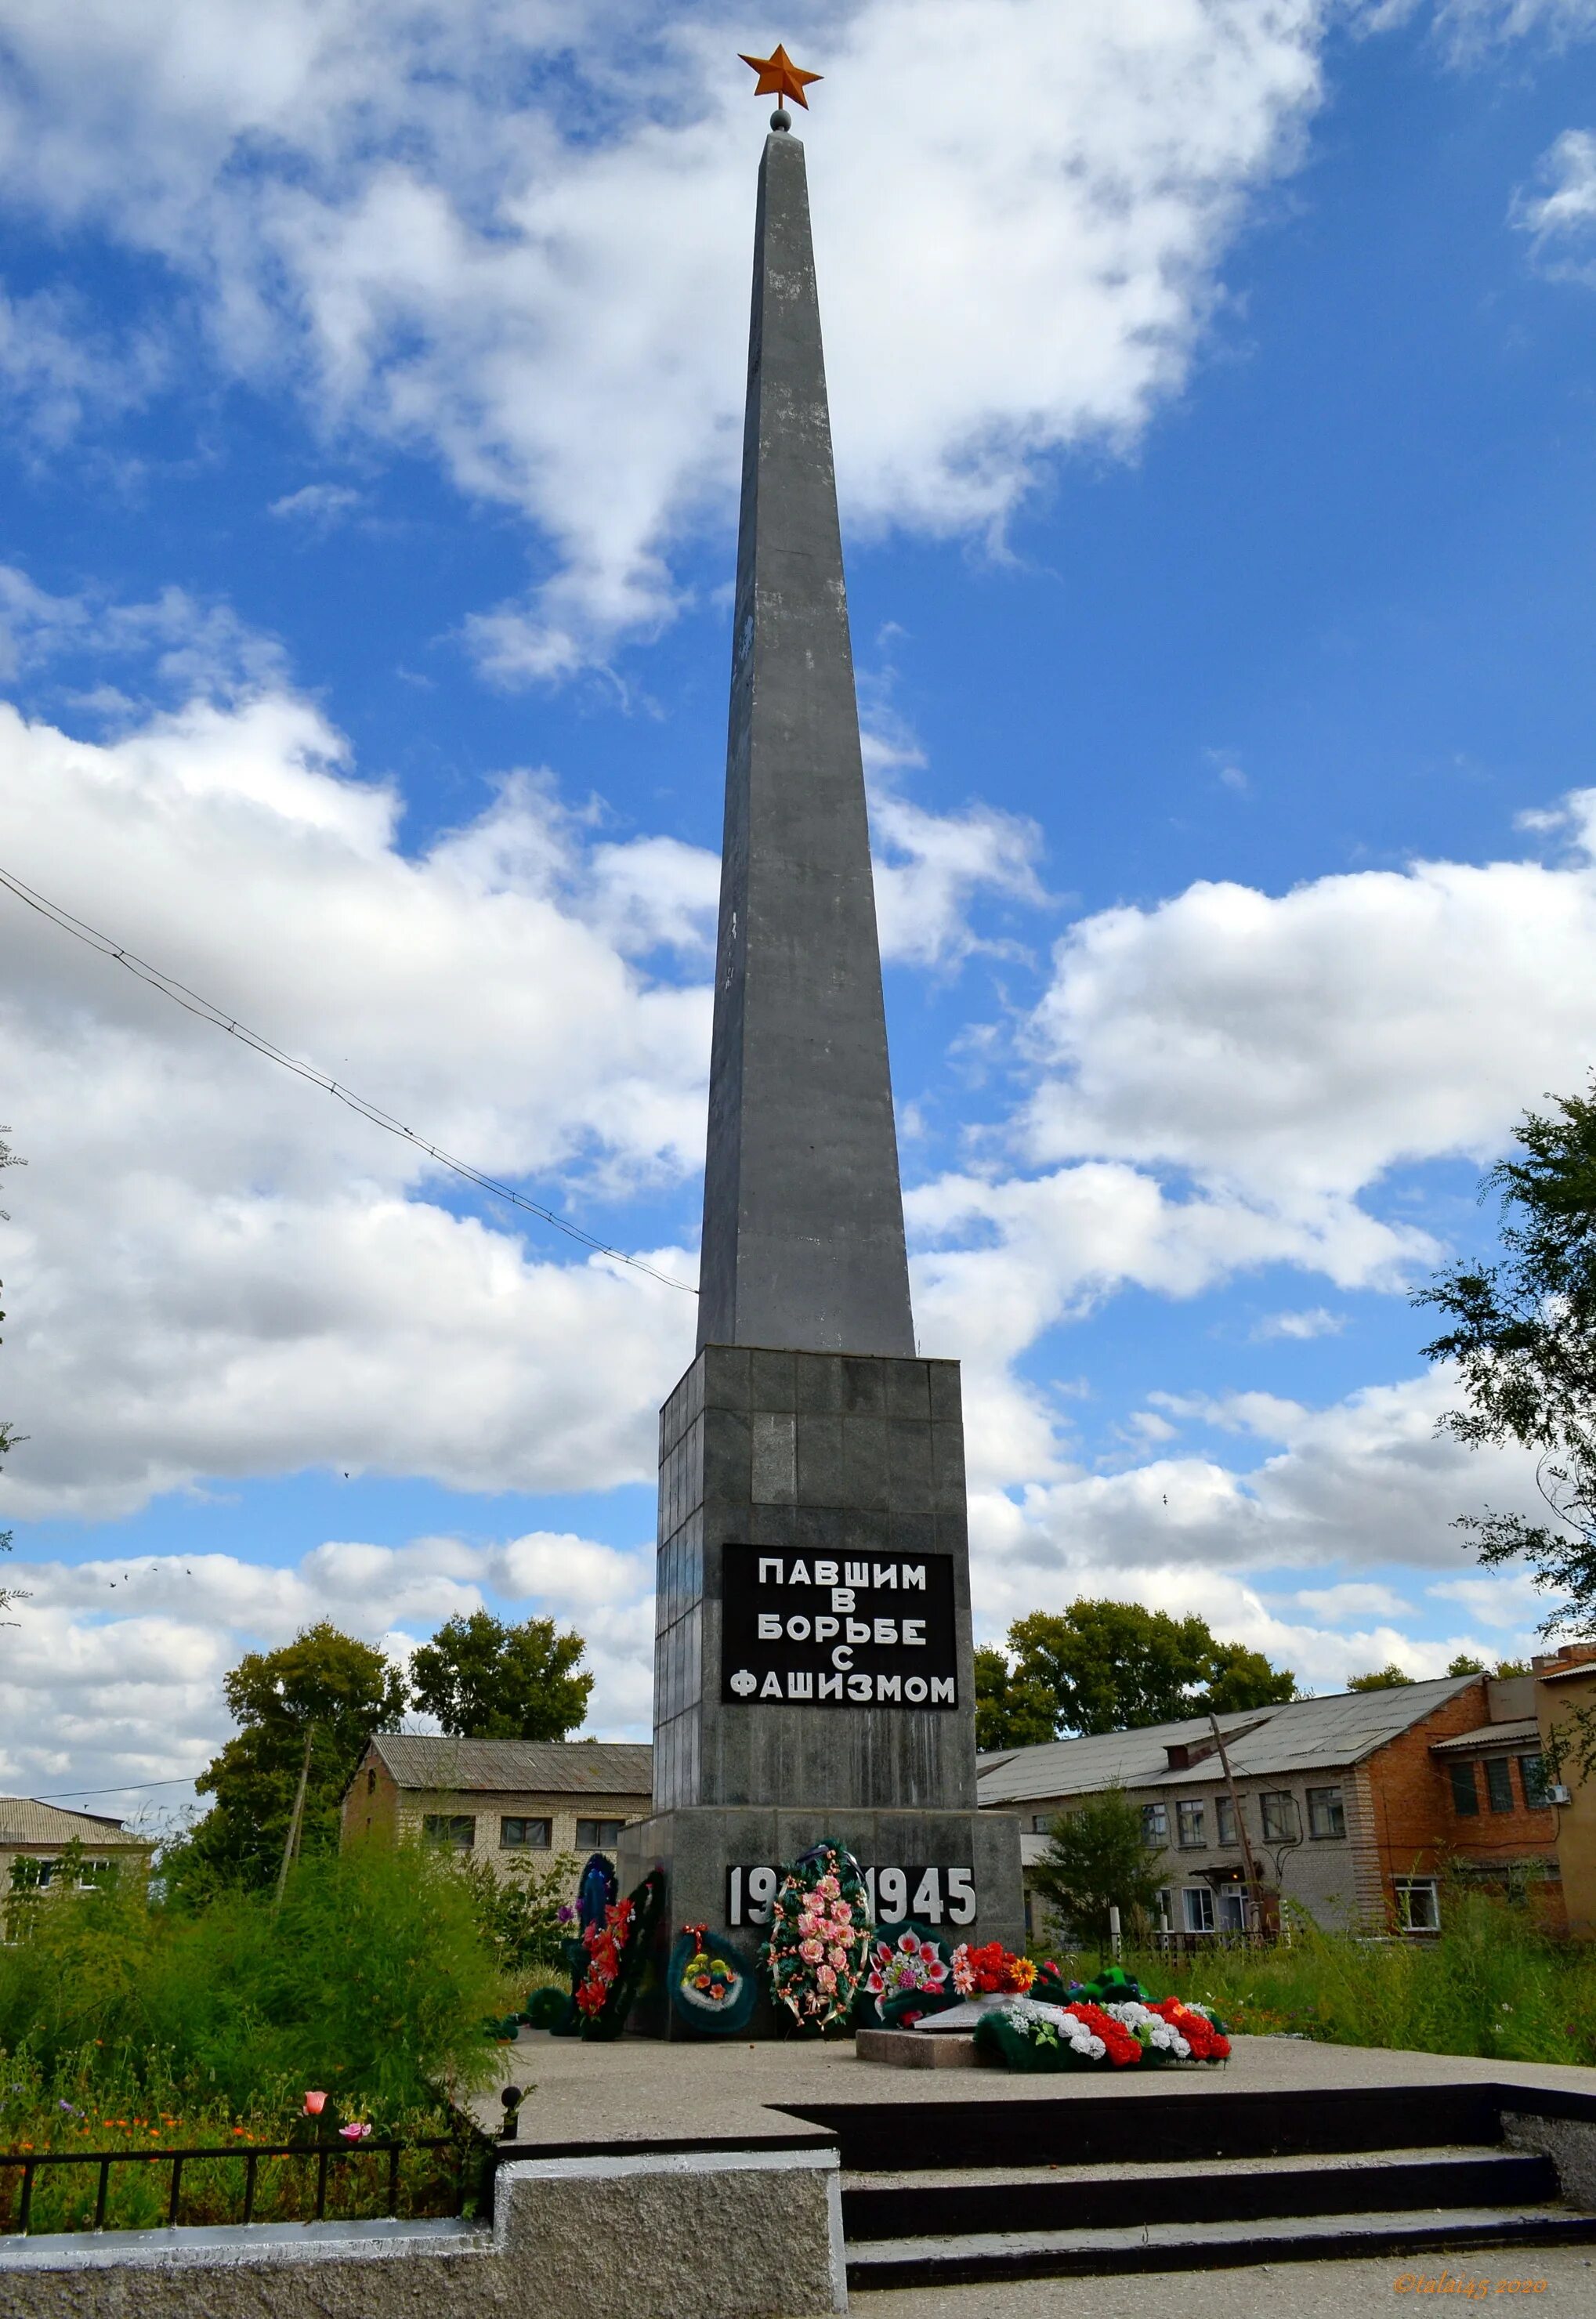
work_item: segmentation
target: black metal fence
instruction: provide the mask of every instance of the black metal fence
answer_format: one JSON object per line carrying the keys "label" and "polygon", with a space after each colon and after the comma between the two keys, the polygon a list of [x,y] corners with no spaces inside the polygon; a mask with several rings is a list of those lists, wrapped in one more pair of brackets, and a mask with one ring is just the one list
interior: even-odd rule
{"label": "black metal fence", "polygon": [[[237,2212],[203,2218],[246,2224],[255,2221],[262,2162],[298,2161],[289,2182],[273,2175],[271,2205],[291,2204],[295,2211],[273,2218],[319,2222],[328,2219],[329,2187],[352,2193],[365,2220],[413,2215],[455,2216],[489,2208],[496,2152],[491,2143],[455,2137],[437,2137],[410,2141],[369,2139],[339,2146],[335,2143],[77,2152],[0,2152],[0,2234],[26,2234],[34,2222],[41,2175],[58,2181],[58,2170],[97,2170],[92,2220],[68,2223],[67,2229],[102,2231],[107,2226],[113,2168],[170,2169],[164,2219],[168,2227],[183,2222],[185,2170],[222,2161],[243,2170]],[[415,2168],[401,2170],[407,2154],[423,2161],[419,2181]],[[347,2170],[357,2167],[359,2179],[351,2186]],[[46,2227],[63,2227],[54,2216]],[[140,2221],[151,2211],[146,2199]]]}

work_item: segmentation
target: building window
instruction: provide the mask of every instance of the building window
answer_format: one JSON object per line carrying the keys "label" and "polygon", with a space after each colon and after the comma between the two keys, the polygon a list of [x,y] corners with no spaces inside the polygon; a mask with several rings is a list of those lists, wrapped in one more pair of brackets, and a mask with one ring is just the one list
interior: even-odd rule
{"label": "building window", "polygon": [[427,1814],[423,1816],[422,1829],[424,1841],[459,1850],[469,1850],[474,1846],[474,1816],[467,1815]]}
{"label": "building window", "polygon": [[377,1784],[377,1776],[375,1766],[367,1768],[366,1778],[366,1791],[368,1795],[374,1793]]}
{"label": "building window", "polygon": [[1522,1790],[1526,1807],[1529,1809],[1544,1808],[1549,1804],[1549,1786],[1544,1755],[1537,1753],[1520,1755],[1518,1759]]}
{"label": "building window", "polygon": [[546,1818],[500,1818],[500,1848],[549,1849],[552,1843],[552,1821]]}
{"label": "building window", "polygon": [[1031,1833],[1045,1835],[1050,1833],[1054,1821],[1060,1814],[1038,1813],[1032,1816]]}
{"label": "building window", "polygon": [[1164,1846],[1168,1841],[1168,1817],[1167,1805],[1161,1802],[1144,1805],[1141,1809],[1142,1835],[1144,1842],[1150,1846]]}
{"label": "building window", "polygon": [[1221,1845],[1231,1845],[1238,1842],[1235,1810],[1233,1801],[1228,1796],[1215,1799],[1216,1843]]}
{"label": "building window", "polygon": [[578,1818],[576,1825],[576,1844],[579,1850],[607,1851],[618,1845],[625,1823],[623,1819]]}
{"label": "building window", "polygon": [[1266,1842],[1294,1843],[1299,1833],[1295,1797],[1289,1791],[1267,1791],[1259,1796],[1263,1837]]}
{"label": "building window", "polygon": [[1177,1809],[1178,1843],[1183,1848],[1205,1848],[1204,1806],[1202,1800],[1182,1800],[1177,1802]]}
{"label": "building window", "polygon": [[1211,1934],[1214,1929],[1214,1895],[1209,1887],[1185,1888],[1182,1895],[1185,1929],[1189,1934]]}
{"label": "building window", "polygon": [[1455,1812],[1461,1816],[1477,1816],[1480,1808],[1474,1762],[1465,1760],[1451,1762],[1449,1768]]}
{"label": "building window", "polygon": [[1493,1813],[1511,1812],[1515,1808],[1509,1758],[1486,1759],[1483,1766],[1490,1809]]}
{"label": "building window", "polygon": [[1314,1839],[1344,1838],[1347,1834],[1342,1789],[1339,1786],[1322,1788],[1310,1788],[1307,1791],[1310,1836]]}
{"label": "building window", "polygon": [[1415,1934],[1438,1932],[1439,1928],[1438,1891],[1436,1879],[1394,1879],[1393,1890],[1398,1928],[1401,1932]]}
{"label": "building window", "polygon": [[1218,1896],[1219,1910],[1219,1929],[1222,1933],[1240,1936],[1246,1933],[1248,1926],[1248,1898],[1245,1889],[1239,1884],[1221,1889]]}

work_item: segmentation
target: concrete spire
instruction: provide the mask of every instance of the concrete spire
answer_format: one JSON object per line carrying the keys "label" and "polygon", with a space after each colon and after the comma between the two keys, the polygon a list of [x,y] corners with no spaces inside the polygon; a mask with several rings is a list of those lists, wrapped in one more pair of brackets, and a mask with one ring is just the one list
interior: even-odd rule
{"label": "concrete spire", "polygon": [[780,129],[767,138],[760,176],[745,426],[700,1281],[699,1342],[912,1358],[915,1350],[859,730],[802,143]]}

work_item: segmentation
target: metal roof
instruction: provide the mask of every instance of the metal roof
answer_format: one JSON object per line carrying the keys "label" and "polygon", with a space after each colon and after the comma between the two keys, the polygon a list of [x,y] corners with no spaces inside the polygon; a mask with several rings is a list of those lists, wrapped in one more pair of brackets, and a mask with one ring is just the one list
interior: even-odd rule
{"label": "metal roof", "polygon": [[1543,1672],[1537,1670],[1534,1680],[1537,1683],[1561,1683],[1582,1676],[1596,1676],[1596,1658]]}
{"label": "metal roof", "polygon": [[555,1792],[652,1800],[652,1747],[646,1744],[476,1740],[431,1735],[381,1734],[370,1744],[401,1789],[516,1794]]}
{"label": "metal roof", "polygon": [[[1459,1676],[1376,1691],[1335,1694],[1220,1716],[1232,1770],[1239,1779],[1331,1769],[1354,1764],[1414,1726],[1481,1678]],[[1202,1718],[1020,1749],[978,1773],[978,1801],[985,1809],[1096,1791],[1116,1785],[1131,1789],[1211,1785],[1223,1776],[1216,1752],[1181,1771],[1169,1768],[1168,1747],[1213,1740],[1209,1719]]]}
{"label": "metal roof", "polygon": [[64,1845],[77,1838],[86,1845],[153,1848],[152,1842],[130,1832],[117,1818],[64,1809],[33,1799],[0,1797],[0,1848],[16,1845]]}
{"label": "metal roof", "polygon": [[1539,1742],[1539,1728],[1537,1718],[1529,1717],[1483,1726],[1456,1737],[1432,1743],[1430,1753],[1465,1753],[1493,1746],[1507,1748],[1521,1746],[1528,1741]]}

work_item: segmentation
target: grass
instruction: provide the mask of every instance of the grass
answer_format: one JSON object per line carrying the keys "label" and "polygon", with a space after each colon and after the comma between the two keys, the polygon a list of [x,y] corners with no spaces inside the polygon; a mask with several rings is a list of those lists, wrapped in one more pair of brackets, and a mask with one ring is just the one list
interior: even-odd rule
{"label": "grass", "polygon": [[[1463,1891],[1443,1896],[1443,1933],[1434,1940],[1370,1940],[1322,1930],[1298,1916],[1290,1944],[1262,1950],[1222,1942],[1194,1958],[1128,1949],[1122,1961],[1149,1988],[1212,2003],[1231,2026],[1245,2034],[1295,2034],[1323,2042],[1478,2056],[1512,2062],[1596,2064],[1596,1947],[1554,1939],[1540,1931],[1526,1908],[1488,1894]],[[1080,1975],[1096,1969],[1096,1960],[1082,1957],[1072,1967]]]}
{"label": "grass", "polygon": [[[364,2121],[375,2139],[401,2139],[401,2212],[452,2211],[455,2156],[415,2148],[428,2138],[465,2134],[455,2099],[491,2081],[502,2064],[482,2024],[519,2006],[525,1976],[510,1981],[475,1918],[469,1887],[437,1853],[372,1846],[299,1863],[279,1911],[267,1896],[225,1892],[192,1914],[152,1904],[141,1882],[124,1879],[93,1890],[54,1890],[12,1911],[18,1938],[0,1950],[0,2152],[11,2155],[228,2146],[239,2153],[323,2132],[339,2154],[329,2165],[329,2215],[384,2211],[388,2159],[380,2152],[348,2156],[338,2125]],[[94,2169],[38,2168],[29,2227],[37,2231],[88,2226],[97,2188]],[[318,2169],[314,2156],[257,2160],[255,2212],[260,2220],[300,2219],[313,2211]],[[239,2218],[246,2166],[219,2158],[185,2165],[181,2214],[185,2223]],[[109,2226],[135,2227],[166,2222],[170,2168],[128,2162],[112,2169]],[[0,2231],[15,2228],[22,2170],[0,2167]],[[307,2089],[329,2096],[318,2128],[302,2116]]]}

